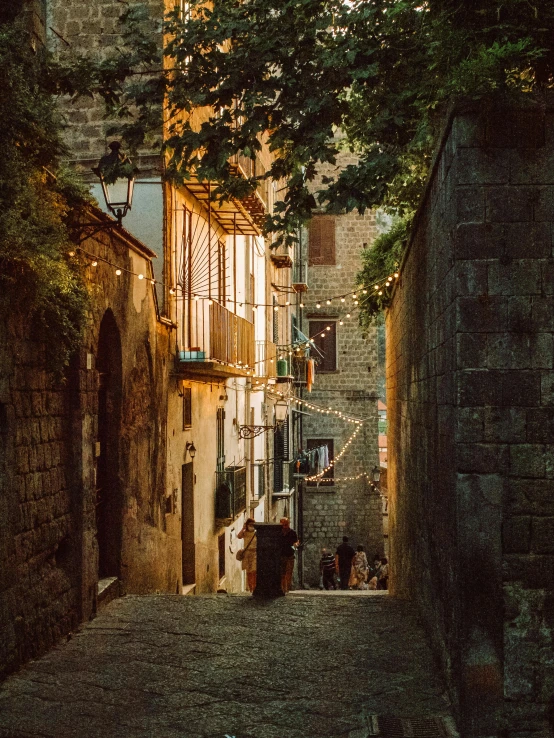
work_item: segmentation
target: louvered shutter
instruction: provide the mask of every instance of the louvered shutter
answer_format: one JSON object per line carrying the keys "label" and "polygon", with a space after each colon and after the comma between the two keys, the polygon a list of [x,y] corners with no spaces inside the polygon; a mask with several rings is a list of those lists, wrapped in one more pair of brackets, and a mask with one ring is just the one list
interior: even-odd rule
{"label": "louvered shutter", "polygon": [[313,217],[310,223],[309,234],[309,265],[334,265],[336,262],[335,239],[335,217],[326,215],[318,215]]}

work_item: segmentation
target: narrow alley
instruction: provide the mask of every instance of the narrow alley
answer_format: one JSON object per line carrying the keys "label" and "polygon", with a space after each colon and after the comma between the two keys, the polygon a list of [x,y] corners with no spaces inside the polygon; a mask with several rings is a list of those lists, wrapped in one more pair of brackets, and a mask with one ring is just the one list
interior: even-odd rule
{"label": "narrow alley", "polygon": [[411,603],[378,593],[318,593],[311,591],[269,601],[242,595],[211,595],[191,597],[164,595],[123,597],[110,603],[98,617],[44,657],[33,662],[4,682],[0,690],[0,737],[5,738],[327,738],[365,738],[370,735],[439,738],[457,735],[449,715],[448,701]]}

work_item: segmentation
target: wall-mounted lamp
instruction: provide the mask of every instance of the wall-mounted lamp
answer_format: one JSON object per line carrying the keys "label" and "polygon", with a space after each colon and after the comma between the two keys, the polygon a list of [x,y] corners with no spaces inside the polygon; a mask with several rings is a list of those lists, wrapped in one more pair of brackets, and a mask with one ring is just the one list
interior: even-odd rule
{"label": "wall-mounted lamp", "polygon": [[196,454],[196,449],[193,442],[186,442],[185,453],[185,458],[188,451],[189,454],[192,461]]}
{"label": "wall-mounted lamp", "polygon": [[380,482],[380,478],[381,474],[380,468],[378,466],[374,466],[372,472],[372,478],[374,483],[377,484]]}
{"label": "wall-mounted lamp", "polygon": [[287,417],[288,411],[288,402],[280,401],[275,404],[275,420],[276,424],[280,424],[284,423]]}

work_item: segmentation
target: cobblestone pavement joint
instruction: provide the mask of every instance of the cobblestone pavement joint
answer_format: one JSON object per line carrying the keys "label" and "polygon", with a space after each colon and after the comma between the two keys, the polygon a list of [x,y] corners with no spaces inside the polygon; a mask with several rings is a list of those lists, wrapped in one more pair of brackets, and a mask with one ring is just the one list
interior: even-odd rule
{"label": "cobblestone pavement joint", "polygon": [[388,596],[340,596],[296,593],[267,602],[244,595],[167,596],[127,596],[111,602],[99,616],[45,656],[29,664],[0,685],[0,738],[293,738],[367,738],[367,714],[401,717],[450,716],[448,701],[411,603]]}

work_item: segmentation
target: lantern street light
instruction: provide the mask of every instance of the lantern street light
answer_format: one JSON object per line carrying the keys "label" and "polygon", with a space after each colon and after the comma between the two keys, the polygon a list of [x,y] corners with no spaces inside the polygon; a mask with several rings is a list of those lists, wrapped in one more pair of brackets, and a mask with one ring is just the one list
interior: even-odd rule
{"label": "lantern street light", "polygon": [[280,401],[275,404],[275,421],[276,425],[280,425],[284,423],[287,417],[288,409],[288,402]]}
{"label": "lantern street light", "polygon": [[114,141],[109,144],[110,152],[102,157],[97,167],[92,170],[99,177],[107,207],[117,219],[117,225],[121,226],[122,219],[131,208],[134,184],[137,171],[130,160],[121,150],[121,143]]}
{"label": "lantern street light", "polygon": [[191,459],[191,460],[195,458],[196,453],[196,449],[193,442],[187,442],[186,444],[185,453],[185,457],[187,450],[189,454]]}
{"label": "lantern street light", "polygon": [[375,484],[379,484],[380,480],[381,472],[379,467],[378,466],[374,466],[372,472],[372,477],[373,481]]}

